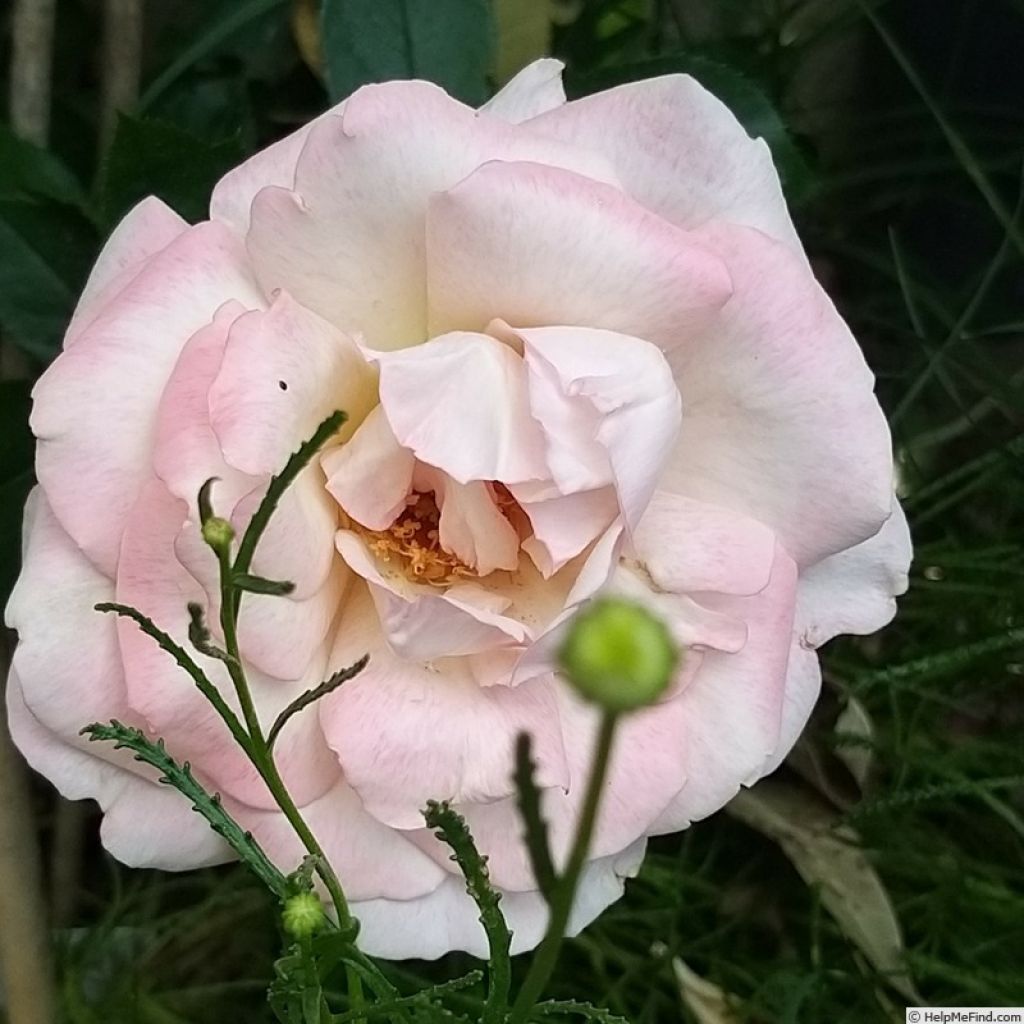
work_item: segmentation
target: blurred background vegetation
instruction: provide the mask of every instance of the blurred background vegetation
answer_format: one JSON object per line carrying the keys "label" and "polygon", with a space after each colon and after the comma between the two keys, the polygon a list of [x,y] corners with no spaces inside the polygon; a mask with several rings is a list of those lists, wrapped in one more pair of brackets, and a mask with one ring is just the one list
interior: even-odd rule
{"label": "blurred background vegetation", "polygon": [[[876,638],[840,640],[825,651],[826,695],[807,735],[777,777],[681,836],[660,838],[624,899],[569,947],[556,994],[593,1000],[638,1024],[683,1020],[701,1024],[902,1021],[905,1004],[1024,1006],[1024,224],[1020,215],[1024,127],[1024,3],[1017,0],[234,0],[19,0],[2,12],[0,58],[8,85],[0,146],[0,599],[17,572],[21,505],[32,482],[32,448],[27,426],[30,383],[56,351],[79,289],[105,235],[138,198],[154,192],[189,219],[202,219],[212,183],[245,155],[296,127],[363,82],[396,77],[429,77],[475,105],[534,57],[550,52],[566,61],[570,96],[651,74],[692,73],[771,144],[812,263],[868,352],[895,433],[903,494],[918,544],[911,588],[894,625]],[[7,888],[43,884],[60,1020],[86,1024],[266,1021],[264,994],[277,948],[272,908],[253,882],[235,867],[175,876],[125,870],[102,854],[93,809],[64,803],[2,751],[0,866]],[[0,948],[25,980],[33,924],[0,915]],[[448,977],[466,964],[450,959],[393,966],[398,984]],[[29,798],[38,834],[9,825],[19,795]],[[8,971],[10,1006],[19,981]],[[460,1011],[474,1020],[473,998]]]}

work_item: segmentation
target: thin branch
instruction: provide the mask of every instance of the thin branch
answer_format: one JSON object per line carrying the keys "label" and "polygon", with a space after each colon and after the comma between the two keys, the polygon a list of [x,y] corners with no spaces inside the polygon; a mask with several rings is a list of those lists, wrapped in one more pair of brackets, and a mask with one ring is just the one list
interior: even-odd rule
{"label": "thin branch", "polygon": [[10,121],[15,133],[36,145],[45,146],[48,137],[50,117],[52,56],[56,6],[56,0],[15,0],[12,23],[12,48],[10,82]]}
{"label": "thin branch", "polygon": [[139,93],[143,31],[143,0],[104,0],[104,54],[100,132],[101,153],[105,151],[114,134],[118,112],[132,110],[137,104]]}
{"label": "thin branch", "polygon": [[[0,975],[6,995],[6,1013],[10,1024],[52,1024],[54,1017],[52,1002],[52,982],[46,908],[43,900],[39,867],[40,859],[25,769],[8,733],[5,701],[0,700],[0,923]],[[6,638],[0,635],[0,675],[6,675]]]}

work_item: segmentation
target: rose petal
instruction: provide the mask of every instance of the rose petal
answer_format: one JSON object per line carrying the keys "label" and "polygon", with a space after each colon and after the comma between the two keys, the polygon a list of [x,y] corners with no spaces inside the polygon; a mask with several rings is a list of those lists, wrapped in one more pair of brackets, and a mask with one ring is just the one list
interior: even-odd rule
{"label": "rose petal", "polygon": [[488,159],[537,159],[606,177],[604,159],[531,133],[458,103],[436,86],[423,82],[394,82],[365,86],[347,99],[342,117],[325,118],[311,127],[296,168],[294,191],[278,187],[265,188],[255,197],[247,242],[259,279],[269,292],[283,287],[307,307],[347,332],[363,335],[374,349],[393,349],[419,343],[427,338],[424,221],[429,196],[452,186]]}
{"label": "rose petal", "polygon": [[531,415],[523,360],[507,346],[487,335],[458,332],[432,339],[429,344],[379,356],[381,405],[399,443],[414,452],[418,459],[440,469],[460,483],[483,480],[510,483],[547,477],[543,436],[538,425]]}
{"label": "rose petal", "polygon": [[691,234],[662,220],[614,188],[571,172],[540,164],[492,161],[430,200],[427,227],[429,322],[431,335],[454,330],[482,330],[497,317],[517,326],[575,325],[613,330],[667,346],[675,344],[725,302],[732,287],[723,262]]}
{"label": "rose petal", "polygon": [[390,570],[375,559],[363,539],[346,530],[339,530],[336,539],[337,548],[348,565],[370,585],[369,591],[390,647],[401,657],[421,661],[472,654],[522,644],[529,635],[529,629],[521,622],[502,613],[511,605],[508,598],[470,583],[450,586],[443,590],[408,581],[399,570]]}
{"label": "rose petal", "polygon": [[[411,900],[432,893],[447,875],[400,831],[388,827],[366,812],[357,794],[342,780],[325,793],[299,809],[307,825],[316,837],[335,871],[344,881],[346,897],[350,900],[382,899]],[[251,830],[268,855],[278,865],[298,865],[307,853],[292,826],[279,810],[255,810],[228,800],[226,806],[244,828]]]}
{"label": "rose petal", "polygon": [[541,58],[526,66],[507,82],[497,94],[480,108],[481,112],[497,117],[512,123],[520,123],[564,104],[566,99],[562,81],[563,62],[550,58]]}
{"label": "rose petal", "polygon": [[347,443],[331,449],[322,456],[321,463],[327,478],[326,489],[350,517],[369,530],[386,530],[405,507],[412,486],[415,458],[409,450],[398,443],[380,405],[372,410]]}
{"label": "rose petal", "polygon": [[138,203],[116,226],[103,247],[81,293],[64,339],[65,348],[72,345],[102,310],[139,272],[147,259],[166,247],[189,228],[189,224],[156,197],[150,196]]}
{"label": "rose petal", "polygon": [[816,648],[839,634],[867,635],[875,632],[891,621],[896,611],[895,597],[904,593],[908,585],[907,573],[912,556],[911,538],[905,516],[898,502],[894,498],[891,515],[877,534],[860,544],[831,556],[811,566],[802,573],[798,592],[797,629],[804,647]]}
{"label": "rose petal", "polygon": [[228,846],[189,805],[180,794],[150,778],[144,778],[127,768],[114,765],[101,757],[82,750],[43,726],[26,706],[17,672],[9,673],[6,692],[8,722],[13,738],[30,765],[52,782],[66,799],[94,798],[105,812],[99,835],[104,846],[116,858],[129,867],[181,870],[205,867],[231,861],[235,857]]}
{"label": "rose petal", "polygon": [[[607,454],[624,519],[630,530],[638,524],[656,487],[663,468],[673,449],[680,429],[681,405],[678,388],[662,353],[648,342],[603,330],[560,327],[517,329],[525,345],[524,359],[529,375],[531,409],[549,443],[549,463],[553,463],[555,453],[576,447],[588,439],[559,435],[569,422],[563,407],[584,404],[594,411],[593,437]],[[536,387],[534,381],[553,370],[562,394],[553,396],[549,387]],[[557,465],[552,466],[557,484],[562,488]]]}
{"label": "rose petal", "polygon": [[[230,738],[226,725],[175,661],[129,620],[118,621],[118,635],[129,703],[165,741],[175,757],[198,764],[221,792],[255,807],[275,807],[275,801],[242,750]],[[143,490],[125,529],[117,575],[116,600],[139,610],[181,643],[188,635],[187,602],[207,603],[206,593],[175,557],[174,544],[185,520],[186,508],[154,478]],[[311,716],[297,716],[275,746],[275,760],[295,799],[304,804],[324,792],[337,778],[337,766]],[[327,648],[308,657],[309,666],[304,676],[289,683],[252,670],[248,673],[254,706],[265,730],[295,697],[325,679]],[[222,662],[195,652],[194,656],[237,715],[240,707]],[[214,624],[208,608],[207,621]]]}
{"label": "rose petal", "polygon": [[[371,955],[392,959],[435,959],[453,950],[462,950],[482,959],[487,957],[487,940],[479,919],[479,910],[466,892],[463,878],[450,877],[430,895],[414,901],[374,900],[355,903],[352,910],[361,923],[360,938],[361,948]],[[591,861],[583,869],[567,931],[569,935],[577,934],[623,894],[625,878],[636,875],[643,857],[645,844],[640,842],[618,856]],[[511,952],[516,954],[533,948],[541,939],[547,926],[548,908],[543,897],[535,891],[526,893],[502,893],[501,909],[513,934]]]}
{"label": "rose petal", "polygon": [[269,310],[245,314],[232,325],[220,370],[209,392],[210,419],[227,461],[241,471],[255,475],[278,473],[301,442],[307,440],[325,418],[337,409],[347,412],[348,420],[338,437],[348,437],[375,402],[373,373],[355,344],[335,328],[301,306],[284,292],[278,295]]}
{"label": "rose petal", "polygon": [[610,160],[627,193],[674,224],[691,228],[716,218],[757,228],[802,254],[802,248],[794,230],[768,146],[762,139],[751,139],[729,108],[688,75],[672,75],[630,83],[570,102],[538,117],[531,125],[535,130],[601,154]]}
{"label": "rose petal", "polygon": [[739,595],[755,595],[767,585],[774,559],[775,537],[762,523],[719,506],[709,505],[663,491],[657,491],[633,535],[633,546],[637,559],[659,589],[681,594],[705,591]]}
{"label": "rose petal", "polygon": [[188,338],[211,321],[216,311],[232,298],[249,308],[262,306],[262,297],[248,273],[240,243],[221,225],[207,223],[188,229],[146,263],[113,303],[109,303],[81,334],[75,344],[59,356],[35,385],[32,427],[39,440],[36,465],[38,477],[60,522],[93,561],[112,576],[120,539],[129,510],[148,476],[161,394]]}
{"label": "rose petal", "polygon": [[852,335],[806,266],[784,246],[753,230],[718,224],[700,234],[726,258],[736,290],[714,327],[668,354],[685,401],[683,423],[677,450],[660,485],[662,489],[741,512],[768,525],[802,567],[872,536],[890,514],[892,469],[889,431],[873,392],[873,378]]}
{"label": "rose petal", "polygon": [[618,514],[619,509],[614,490],[609,487],[563,495],[530,499],[531,494],[542,495],[541,489],[519,484],[509,489],[529,519],[534,534],[521,545],[547,580],[578,555],[609,527]]}
{"label": "rose petal", "polygon": [[761,593],[748,597],[705,595],[700,599],[709,609],[741,619],[748,627],[748,641],[736,654],[707,649],[695,676],[676,699],[686,710],[686,784],[651,829],[651,834],[677,831],[721,808],[737,792],[741,781],[750,784],[759,777],[766,759],[779,748],[790,658],[797,575],[795,563],[781,548],[777,547],[770,583]]}
{"label": "rose petal", "polygon": [[374,609],[366,594],[355,593],[346,608],[347,628],[340,632],[331,662],[339,666],[351,663],[368,650],[371,658],[366,669],[320,702],[320,719],[327,739],[336,752],[346,777],[372,815],[395,828],[414,829],[422,826],[421,812],[428,800],[487,801],[510,795],[513,789],[511,776],[515,738],[524,729],[535,734],[544,785],[564,784],[563,754],[554,697],[549,687],[540,682],[511,689],[503,687],[480,688],[462,659],[445,660],[425,665],[397,658],[374,623]]}
{"label": "rose petal", "polygon": [[222,221],[243,235],[248,230],[252,202],[259,191],[269,186],[293,187],[296,166],[308,136],[315,126],[329,120],[339,120],[345,105],[343,102],[264,149],[227,173],[214,187],[210,203],[210,218]]}

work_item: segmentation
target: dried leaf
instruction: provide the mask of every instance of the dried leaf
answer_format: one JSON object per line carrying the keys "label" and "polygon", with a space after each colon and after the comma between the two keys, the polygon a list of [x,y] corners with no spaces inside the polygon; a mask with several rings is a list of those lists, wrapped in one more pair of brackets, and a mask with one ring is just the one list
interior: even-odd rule
{"label": "dried leaf", "polygon": [[809,791],[783,781],[765,780],[754,789],[741,791],[727,807],[729,814],[777,842],[807,884],[818,888],[823,904],[849,939],[898,992],[910,998],[918,999],[904,962],[902,934],[889,896],[861,846],[858,834]]}
{"label": "dried leaf", "polygon": [[835,730],[839,737],[836,749],[836,755],[846,766],[862,791],[864,791],[871,773],[873,758],[872,744],[874,735],[873,723],[865,708],[856,698],[850,697],[836,719]]}
{"label": "dried leaf", "polygon": [[739,1024],[740,1018],[736,1011],[738,1000],[732,995],[698,975],[680,958],[675,958],[672,963],[675,976],[680,988],[680,993],[683,1003],[698,1024]]}

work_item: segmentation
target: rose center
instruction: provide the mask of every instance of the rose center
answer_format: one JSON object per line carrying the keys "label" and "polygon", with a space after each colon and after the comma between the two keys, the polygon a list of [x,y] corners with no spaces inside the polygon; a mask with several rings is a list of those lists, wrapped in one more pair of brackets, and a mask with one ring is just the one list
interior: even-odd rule
{"label": "rose center", "polygon": [[[350,516],[344,516],[345,526],[363,538],[375,556],[414,582],[444,587],[466,578],[480,578],[480,572],[441,545],[441,513],[434,491],[414,490],[407,495],[405,508],[386,529],[374,530],[366,527]],[[496,508],[517,532],[521,541],[529,532],[525,514],[504,485],[492,481],[489,489]]]}
{"label": "rose center", "polygon": [[369,530],[352,519],[351,528],[365,539],[371,550],[384,562],[399,568],[406,577],[414,581],[439,586],[449,585],[458,578],[476,575],[474,570],[440,545],[440,512],[433,493],[412,491],[406,499],[406,508],[386,530]]}

